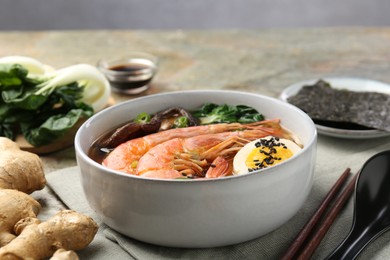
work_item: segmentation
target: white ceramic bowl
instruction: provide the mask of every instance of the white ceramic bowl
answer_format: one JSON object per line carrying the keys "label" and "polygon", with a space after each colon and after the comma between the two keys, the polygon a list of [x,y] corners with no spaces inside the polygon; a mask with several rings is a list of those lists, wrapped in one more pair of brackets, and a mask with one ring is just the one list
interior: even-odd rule
{"label": "white ceramic bowl", "polygon": [[[118,232],[141,241],[164,246],[198,248],[230,245],[256,238],[276,229],[288,221],[303,205],[312,187],[316,152],[317,133],[312,120],[304,113],[292,105],[276,99],[254,94],[232,91],[199,90],[166,93],[148,96],[131,100],[106,109],[98,113],[84,123],[76,134],[75,145],[78,164],[80,168],[82,185],[89,204],[101,217],[106,224]],[[178,106],[190,109],[198,107],[207,102],[236,105],[243,104],[256,108],[269,119],[280,118],[283,125],[294,132],[304,144],[303,150],[296,156],[273,167],[245,175],[203,180],[168,180],[148,179],[111,170],[93,161],[87,154],[89,148],[96,139],[114,126],[120,125],[142,112],[153,113],[172,106]]]}

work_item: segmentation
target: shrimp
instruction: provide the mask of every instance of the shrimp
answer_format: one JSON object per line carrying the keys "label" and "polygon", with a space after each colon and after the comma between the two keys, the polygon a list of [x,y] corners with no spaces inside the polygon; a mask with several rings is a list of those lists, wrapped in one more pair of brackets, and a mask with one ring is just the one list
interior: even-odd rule
{"label": "shrimp", "polygon": [[130,140],[117,146],[113,151],[109,153],[107,157],[103,160],[102,164],[108,168],[132,174],[136,174],[136,169],[139,159],[152,148],[159,144],[174,138],[186,138],[199,135],[217,133],[234,131],[246,129],[259,129],[271,132],[281,131],[278,118],[277,119],[269,120],[246,124],[235,123],[229,124],[216,124],[172,129],[152,134],[142,137]]}
{"label": "shrimp", "polygon": [[136,174],[144,177],[153,178],[170,178],[170,179],[187,177],[192,178],[202,177],[209,178],[216,178],[232,174],[232,160],[235,154],[247,143],[253,140],[269,135],[268,131],[256,130],[244,130],[242,131],[228,132],[213,134],[208,134],[185,138],[175,138],[159,144],[152,148],[140,158],[136,170]]}

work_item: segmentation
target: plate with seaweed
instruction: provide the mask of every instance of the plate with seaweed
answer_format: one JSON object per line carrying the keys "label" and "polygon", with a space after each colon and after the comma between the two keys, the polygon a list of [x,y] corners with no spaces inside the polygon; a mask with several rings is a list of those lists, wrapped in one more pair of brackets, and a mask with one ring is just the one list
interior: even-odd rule
{"label": "plate with seaweed", "polygon": [[336,78],[327,78],[308,80],[289,85],[281,94],[279,98],[298,107],[304,111],[313,119],[320,134],[336,137],[355,139],[363,139],[390,136],[390,85],[385,83],[369,79],[345,77],[340,77]]}

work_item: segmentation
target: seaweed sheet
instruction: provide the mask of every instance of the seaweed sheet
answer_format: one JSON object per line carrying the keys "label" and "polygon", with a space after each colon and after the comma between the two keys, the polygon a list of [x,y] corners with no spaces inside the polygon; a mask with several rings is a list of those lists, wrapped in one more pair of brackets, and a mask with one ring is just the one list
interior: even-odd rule
{"label": "seaweed sheet", "polygon": [[288,98],[288,102],[298,107],[307,113],[316,123],[340,128],[353,129],[368,129],[373,128],[390,132],[390,95],[374,92],[356,92],[348,90],[332,88],[330,84],[320,79],[317,83],[312,86],[303,86],[297,95]]}

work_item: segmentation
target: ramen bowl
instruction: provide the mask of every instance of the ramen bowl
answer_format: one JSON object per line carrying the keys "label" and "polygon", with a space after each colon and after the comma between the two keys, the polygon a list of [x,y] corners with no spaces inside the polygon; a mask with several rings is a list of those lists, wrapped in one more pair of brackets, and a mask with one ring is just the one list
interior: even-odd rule
{"label": "ramen bowl", "polygon": [[[278,228],[295,215],[305,202],[312,187],[315,163],[317,134],[314,123],[304,112],[289,104],[276,99],[260,95],[234,91],[197,90],[163,93],[134,99],[108,108],[96,114],[85,122],[79,129],[75,138],[75,146],[78,165],[80,169],[82,186],[88,202],[92,209],[100,216],[102,221],[113,229],[126,236],[148,243],[165,246],[191,248],[203,248],[230,245],[260,237]],[[243,104],[254,108],[264,115],[266,119],[279,118],[282,125],[294,133],[303,145],[303,149],[293,157],[272,167],[237,176],[231,176],[215,179],[184,180],[172,179],[150,179],[109,169],[90,158],[87,153],[95,140],[115,126],[122,125],[143,111],[152,114],[173,106],[191,109],[197,108],[206,103],[237,105]]]}

